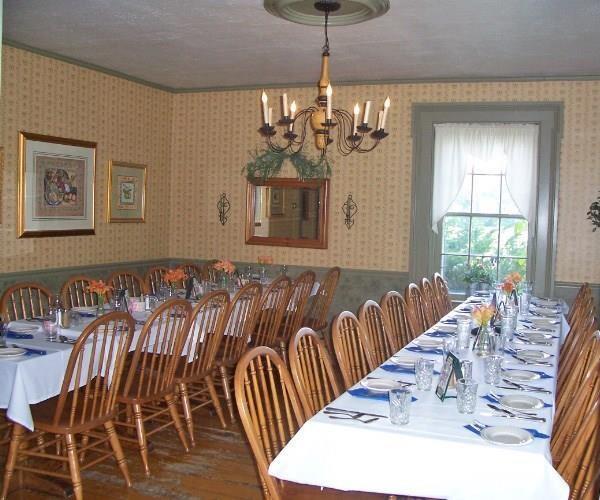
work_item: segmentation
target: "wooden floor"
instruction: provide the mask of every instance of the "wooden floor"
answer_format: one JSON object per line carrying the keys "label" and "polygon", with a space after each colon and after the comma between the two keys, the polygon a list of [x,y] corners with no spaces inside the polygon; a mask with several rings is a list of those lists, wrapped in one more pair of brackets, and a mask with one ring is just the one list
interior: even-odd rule
{"label": "wooden floor", "polygon": [[[150,454],[150,467],[152,475],[149,479],[144,475],[137,450],[126,445],[125,450],[133,483],[131,488],[126,488],[121,474],[114,461],[106,461],[83,473],[83,490],[85,499],[147,499],[154,498],[175,499],[262,499],[262,492],[251,453],[242,431],[236,426],[225,431],[221,428],[216,417],[200,413],[196,423],[196,446],[188,454],[184,453],[176,434],[172,428],[156,434],[151,439],[154,448]],[[39,499],[56,498],[56,496],[26,489],[9,494],[9,499]],[[2,472],[7,448],[2,448]]]}

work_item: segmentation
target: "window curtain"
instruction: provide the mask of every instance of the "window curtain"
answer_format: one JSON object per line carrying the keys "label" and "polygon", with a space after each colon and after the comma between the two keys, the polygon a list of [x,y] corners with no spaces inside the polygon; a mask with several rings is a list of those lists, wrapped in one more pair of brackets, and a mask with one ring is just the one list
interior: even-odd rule
{"label": "window curtain", "polygon": [[447,212],[458,195],[468,173],[475,172],[485,164],[487,173],[504,173],[508,190],[522,216],[530,221],[535,214],[536,200],[537,196],[538,144],[539,127],[535,124],[477,124],[445,123],[435,125],[434,168],[432,214],[432,230],[437,233],[437,225]]}

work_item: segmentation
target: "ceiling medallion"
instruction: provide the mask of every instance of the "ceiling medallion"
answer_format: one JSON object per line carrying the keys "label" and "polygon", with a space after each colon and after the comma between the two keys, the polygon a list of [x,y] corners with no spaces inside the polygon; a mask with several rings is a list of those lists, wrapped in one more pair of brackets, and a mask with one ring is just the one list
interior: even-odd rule
{"label": "ceiling medallion", "polygon": [[318,5],[337,4],[337,10],[330,9],[329,26],[340,26],[356,24],[381,16],[389,10],[390,5],[389,0],[346,0],[339,2],[307,0],[264,0],[264,7],[270,13],[278,17],[300,24],[322,26],[324,21],[321,8],[320,10]]}
{"label": "ceiling medallion", "polygon": [[[353,152],[366,153],[376,148],[381,140],[389,135],[384,131],[391,101],[388,95],[381,109],[376,115],[376,128],[369,127],[369,116],[371,111],[372,101],[366,100],[362,109],[362,119],[359,119],[361,108],[356,102],[352,113],[332,106],[333,92],[329,77],[329,48],[328,27],[331,16],[337,12],[343,12],[347,4],[354,3],[367,4],[385,3],[389,9],[389,2],[360,1],[342,3],[332,0],[324,0],[313,2],[287,0],[265,0],[265,8],[268,4],[278,4],[282,7],[291,3],[304,4],[311,3],[313,12],[323,20],[325,41],[322,51],[321,73],[318,83],[319,93],[314,105],[298,111],[295,100],[288,105],[288,97],[285,92],[282,96],[282,116],[275,124],[273,120],[273,108],[269,106],[268,97],[264,90],[261,95],[263,118],[263,125],[259,130],[266,139],[269,149],[277,153],[288,152],[294,154],[302,150],[307,134],[309,121],[315,140],[315,145],[323,158],[326,154],[328,145],[334,142],[332,137],[337,129],[337,147],[339,152],[345,156]],[[282,127],[284,131],[282,135],[286,142],[277,145],[274,138],[277,133],[275,125]]]}

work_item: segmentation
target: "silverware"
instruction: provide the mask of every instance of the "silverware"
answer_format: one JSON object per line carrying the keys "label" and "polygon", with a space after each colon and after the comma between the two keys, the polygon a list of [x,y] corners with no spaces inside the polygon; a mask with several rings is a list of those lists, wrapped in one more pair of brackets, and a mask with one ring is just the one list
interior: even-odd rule
{"label": "silverware", "polygon": [[526,340],[525,338],[517,337],[513,342],[521,343],[524,344],[528,345],[547,346],[551,346],[554,344],[547,342],[543,342]]}
{"label": "silverware", "polygon": [[353,414],[360,414],[366,416],[370,416],[382,418],[388,418],[388,417],[384,415],[361,412],[357,410],[351,410],[332,407],[327,407],[323,410],[325,411],[342,413]]}
{"label": "silverware", "polygon": [[408,382],[400,380],[395,380],[384,377],[373,377],[369,376],[365,378],[369,380],[392,380],[392,381],[403,385],[404,386],[412,386],[416,384],[414,383]]}
{"label": "silverware", "polygon": [[498,406],[490,403],[488,403],[487,406],[492,409],[500,413],[499,415],[493,415],[497,417],[512,418],[517,419],[528,420],[540,422],[546,422],[546,418],[542,417],[524,415],[522,414],[518,414]]}
{"label": "silverware", "polygon": [[540,387],[517,383],[505,378],[502,378],[502,381],[512,387],[507,387],[508,389],[512,388],[524,391],[533,392],[537,392],[549,394],[552,394],[552,391],[541,388]]}
{"label": "silverware", "polygon": [[368,424],[373,422],[379,420],[379,417],[375,417],[365,420],[360,420],[362,419],[358,416],[353,416],[346,414],[337,414],[331,415],[326,412],[324,413],[328,415],[328,418],[333,419],[347,419],[354,420],[360,422],[364,424]]}
{"label": "silverware", "polygon": [[531,361],[521,357],[517,354],[512,354],[512,356],[523,364],[528,365],[534,366],[549,367],[553,367],[553,364],[547,362],[537,361]]}

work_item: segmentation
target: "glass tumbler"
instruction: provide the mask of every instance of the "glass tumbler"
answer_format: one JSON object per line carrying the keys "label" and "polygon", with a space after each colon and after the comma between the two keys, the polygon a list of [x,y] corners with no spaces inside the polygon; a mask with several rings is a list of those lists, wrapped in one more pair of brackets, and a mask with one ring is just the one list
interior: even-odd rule
{"label": "glass tumbler", "polygon": [[450,337],[443,340],[443,355],[445,356],[449,353],[454,351],[456,349],[457,341],[456,337]]}
{"label": "glass tumbler", "polygon": [[499,385],[501,378],[501,373],[503,356],[497,355],[491,355],[484,358],[484,379],[486,383],[493,385]]}
{"label": "glass tumbler", "polygon": [[471,319],[463,318],[465,319],[457,319],[457,348],[460,350],[469,349],[470,345],[471,331]]}
{"label": "glass tumbler", "polygon": [[472,379],[472,375],[473,363],[471,360],[462,360],[461,363],[461,369],[464,381],[465,380],[470,380]]}
{"label": "glass tumbler", "polygon": [[409,388],[400,388],[398,389],[393,389],[389,391],[390,419],[391,423],[397,425],[405,425],[409,423],[410,411],[410,407],[412,399],[412,394]]}
{"label": "glass tumbler", "polygon": [[419,358],[416,362],[415,369],[415,373],[417,389],[423,391],[427,391],[431,389],[433,376],[434,361],[429,359]]}
{"label": "glass tumbler", "polygon": [[522,316],[526,315],[529,311],[530,301],[530,296],[528,292],[523,292],[520,297],[520,300],[519,305],[520,309],[519,311]]}
{"label": "glass tumbler", "polygon": [[514,312],[510,308],[506,308],[508,309],[503,313],[501,321],[501,334],[508,340],[512,340],[514,332],[513,327],[513,316]]}
{"label": "glass tumbler", "polygon": [[462,414],[471,414],[475,412],[478,384],[473,379],[463,379],[465,378],[457,380],[457,404],[458,412]]}

